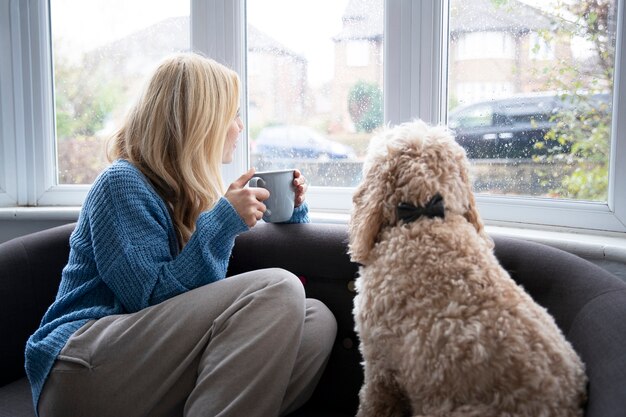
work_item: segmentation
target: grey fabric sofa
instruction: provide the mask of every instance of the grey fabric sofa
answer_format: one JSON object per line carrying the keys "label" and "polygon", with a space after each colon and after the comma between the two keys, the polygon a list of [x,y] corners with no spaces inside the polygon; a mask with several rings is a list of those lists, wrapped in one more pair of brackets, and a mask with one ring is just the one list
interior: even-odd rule
{"label": "grey fabric sofa", "polygon": [[[586,411],[586,417],[614,417],[626,415],[626,284],[601,268],[569,253],[546,246],[516,239],[496,237],[496,254],[500,262],[536,301],[548,309],[586,364],[589,378],[589,399]],[[234,274],[265,267],[282,267],[301,277],[308,296],[320,299],[335,313],[338,324],[338,332],[333,352],[321,381],[311,400],[293,415],[300,417],[326,416],[354,416],[358,402],[358,392],[363,378],[357,339],[353,330],[352,303],[357,267],[346,254],[347,226],[322,224],[288,225],[261,224],[237,238],[228,274]],[[23,354],[25,341],[37,326],[44,312],[55,296],[61,271],[68,257],[68,238],[75,224],[69,224],[18,238],[0,245],[0,417],[18,417],[33,416],[29,387],[23,371]]]}

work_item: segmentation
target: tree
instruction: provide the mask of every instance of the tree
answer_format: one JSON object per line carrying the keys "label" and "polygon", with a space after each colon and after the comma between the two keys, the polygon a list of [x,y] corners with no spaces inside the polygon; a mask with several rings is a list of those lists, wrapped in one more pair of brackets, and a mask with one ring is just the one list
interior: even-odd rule
{"label": "tree", "polygon": [[[589,56],[582,62],[561,59],[554,65],[544,68],[542,73],[548,76],[546,88],[560,92],[560,99],[564,104],[563,108],[551,117],[554,126],[545,136],[546,142],[537,142],[536,147],[548,147],[533,159],[539,162],[556,163],[570,168],[565,172],[559,169],[560,185],[551,190],[554,196],[578,199],[602,201],[606,199],[608,187],[608,167],[610,156],[610,136],[611,116],[609,95],[613,88],[613,73],[615,52],[617,5],[615,0],[557,0],[553,7],[553,28],[537,33],[544,41],[549,42],[557,37],[584,40],[588,46]],[[495,7],[511,6],[515,0],[490,0]],[[548,178],[556,176],[554,172],[542,173],[550,184],[554,181]],[[599,93],[607,94],[607,100],[598,100]]]}
{"label": "tree", "polygon": [[[572,2],[560,0],[557,9],[560,13],[557,20],[557,31],[573,38],[577,37],[585,40],[590,46],[590,54],[585,63],[561,62],[559,66],[549,71],[551,88],[562,92],[562,101],[567,104],[565,109],[555,114],[552,118],[555,125],[545,136],[549,147],[547,155],[535,158],[546,162],[563,161],[573,168],[571,172],[563,177],[560,187],[552,191],[557,195],[575,199],[596,200],[605,200],[608,192],[608,171],[610,152],[610,133],[611,121],[610,100],[598,100],[598,93],[612,92],[616,27],[616,12],[613,1],[605,0],[580,0]],[[563,154],[563,149],[569,150]],[[542,34],[547,37],[551,34]]]}
{"label": "tree", "polygon": [[351,89],[348,96],[348,105],[349,113],[356,127],[358,132],[365,132],[369,133],[381,125],[383,121],[383,113],[382,92],[376,83],[370,83],[363,81],[358,81]]}
{"label": "tree", "polygon": [[81,65],[73,64],[63,58],[59,53],[55,58],[55,110],[59,183],[90,184],[107,163],[104,157],[104,143],[98,133],[112,112],[122,101],[123,94],[121,86],[105,74],[98,70],[97,63],[90,65],[83,60]]}
{"label": "tree", "polygon": [[88,69],[78,65],[74,65],[58,56],[55,60],[55,104],[58,139],[63,140],[79,135],[92,136],[103,127],[106,118],[119,103],[121,94],[121,87],[112,80],[99,72],[97,66]]}

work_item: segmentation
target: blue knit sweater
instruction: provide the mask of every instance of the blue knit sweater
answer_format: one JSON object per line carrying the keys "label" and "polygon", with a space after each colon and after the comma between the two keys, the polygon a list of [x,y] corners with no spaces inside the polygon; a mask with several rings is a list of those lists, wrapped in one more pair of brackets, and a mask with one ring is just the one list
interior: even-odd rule
{"label": "blue knit sweater", "polygon": [[[36,410],[41,391],[57,356],[71,335],[88,321],[116,314],[133,313],[190,290],[224,278],[235,237],[249,228],[227,200],[222,197],[211,210],[201,213],[196,223],[196,230],[183,249],[179,251],[175,230],[166,205],[144,175],[128,161],[118,160],[103,172],[95,181],[87,196],[81,211],[76,228],[71,235],[69,261],[63,270],[60,286],[55,300],[43,317],[40,327],[28,340],[25,353],[25,368],[32,387],[33,402]],[[290,223],[308,223],[308,207],[303,205],[296,209]]]}

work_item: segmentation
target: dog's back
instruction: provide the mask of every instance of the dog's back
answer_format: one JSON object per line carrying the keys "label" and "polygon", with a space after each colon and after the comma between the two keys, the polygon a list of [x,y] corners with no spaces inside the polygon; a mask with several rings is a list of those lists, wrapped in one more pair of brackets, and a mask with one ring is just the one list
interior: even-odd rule
{"label": "dog's back", "polygon": [[488,243],[464,217],[452,215],[444,219],[428,219],[383,230],[371,256],[372,262],[361,270],[360,307],[356,309],[363,344],[377,344],[376,349],[386,353],[389,366],[393,368],[398,383],[409,399],[413,412],[428,415],[450,415],[458,406],[457,415],[582,416],[585,382],[583,365],[546,310],[535,303],[508,275],[499,265]]}

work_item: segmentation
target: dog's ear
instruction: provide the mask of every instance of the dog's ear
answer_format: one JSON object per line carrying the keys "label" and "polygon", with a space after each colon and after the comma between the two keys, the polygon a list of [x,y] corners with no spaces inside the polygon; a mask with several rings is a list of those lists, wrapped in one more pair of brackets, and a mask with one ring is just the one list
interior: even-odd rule
{"label": "dog's ear", "polygon": [[376,239],[381,229],[383,220],[384,183],[376,166],[372,166],[365,175],[365,177],[358,186],[353,195],[353,209],[351,215],[349,226],[349,254],[353,262],[357,262],[365,265],[370,252],[376,242]]}
{"label": "dog's ear", "polygon": [[485,230],[484,225],[478,211],[470,179],[468,174],[466,170],[462,170],[462,177],[466,184],[468,195],[468,200],[469,204],[464,214],[465,219],[474,226],[478,234],[487,244],[491,248],[495,247],[494,246],[493,240],[488,236]]}
{"label": "dog's ear", "polygon": [[477,210],[476,205],[475,199],[473,193],[469,192],[469,205],[467,209],[464,214],[465,219],[473,225],[476,229],[479,234],[484,230],[484,226]]}

